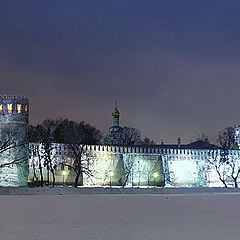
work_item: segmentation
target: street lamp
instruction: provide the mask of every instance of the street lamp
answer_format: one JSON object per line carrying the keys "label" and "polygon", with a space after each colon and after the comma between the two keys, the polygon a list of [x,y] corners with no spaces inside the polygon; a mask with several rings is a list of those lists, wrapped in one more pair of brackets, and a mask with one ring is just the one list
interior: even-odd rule
{"label": "street lamp", "polygon": [[155,179],[159,176],[158,172],[153,172],[154,184],[154,188],[155,186]]}
{"label": "street lamp", "polygon": [[67,173],[64,169],[62,172],[63,178],[63,187],[64,185],[64,175],[65,177]]}
{"label": "street lamp", "polygon": [[113,171],[111,170],[109,171],[110,181],[110,189],[111,187],[111,179],[114,175]]}

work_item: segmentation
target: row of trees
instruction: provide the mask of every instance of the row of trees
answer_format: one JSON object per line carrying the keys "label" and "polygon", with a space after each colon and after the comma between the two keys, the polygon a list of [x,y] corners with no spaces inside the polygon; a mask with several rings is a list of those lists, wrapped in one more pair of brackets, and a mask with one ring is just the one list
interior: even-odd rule
{"label": "row of trees", "polygon": [[123,130],[125,137],[126,137],[127,145],[131,146],[138,145],[145,146],[156,145],[156,143],[152,140],[147,137],[142,138],[141,134],[139,130],[140,129],[129,127],[124,127]]}
{"label": "row of trees", "polygon": [[[41,143],[41,148],[39,148],[36,154],[38,157],[41,187],[43,184],[43,170],[42,161],[47,170],[48,173],[50,172],[52,176],[52,184],[54,187],[55,181],[55,171],[56,165],[53,161],[51,154],[54,149],[54,143],[64,143],[67,149],[66,151],[67,158],[73,160],[70,162],[61,162],[61,165],[67,166],[75,172],[75,176],[74,186],[76,187],[82,184],[83,175],[92,176],[89,166],[90,164],[89,159],[85,150],[86,145],[97,144],[101,144],[102,133],[94,127],[82,121],[78,123],[67,119],[59,119],[54,120],[46,119],[43,123],[36,126],[29,126],[29,141]],[[124,127],[124,133],[127,139],[128,145],[141,145],[143,146],[156,144],[153,141],[146,137],[142,139],[140,132],[138,129],[128,127]],[[39,177],[35,173],[35,166],[33,166],[33,171],[36,180]],[[47,182],[49,183],[49,174]]]}
{"label": "row of trees", "polygon": [[[67,157],[71,158],[71,161],[66,162],[61,162],[61,164],[70,167],[75,173],[75,177],[74,186],[77,187],[79,183],[82,184],[82,177],[84,173],[91,176],[91,173],[86,162],[90,160],[87,158],[82,158],[85,153],[85,146],[91,144],[99,144],[101,140],[101,132],[95,128],[88,124],[83,121],[78,123],[67,119],[48,120],[50,119],[44,121],[40,124],[35,127],[30,125],[29,128],[29,141],[33,142],[37,142],[41,143],[41,148],[39,148],[37,153],[39,165],[40,177],[41,186],[43,186],[43,176],[41,163],[43,162],[45,168],[47,168],[47,172],[51,171],[50,172],[52,176],[52,185],[55,186],[55,168],[57,167],[55,163],[53,163],[52,154],[51,154],[54,149],[55,145],[54,143],[65,143]],[[48,184],[49,182],[49,176],[48,178]]]}

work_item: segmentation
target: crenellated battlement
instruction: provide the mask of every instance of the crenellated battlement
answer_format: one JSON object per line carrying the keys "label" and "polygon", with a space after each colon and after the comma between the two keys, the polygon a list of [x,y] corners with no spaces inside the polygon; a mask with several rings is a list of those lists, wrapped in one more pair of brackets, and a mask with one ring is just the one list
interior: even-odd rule
{"label": "crenellated battlement", "polygon": [[[214,150],[206,149],[182,149],[168,148],[164,148],[156,146],[151,147],[135,146],[119,146],[99,145],[86,145],[85,148],[86,151],[99,152],[104,152],[120,154],[141,154],[146,155],[179,156],[179,157],[186,156],[192,156],[192,157],[201,159],[202,158],[208,158],[209,154],[209,153],[214,152],[218,155],[220,153],[221,149],[212,149]],[[54,145],[54,149],[61,154],[65,151],[67,151],[67,144],[59,143],[53,143]],[[40,147],[41,143],[30,143],[29,147],[31,151],[32,150],[36,148]],[[229,155],[231,156],[236,155],[240,156],[240,151],[238,150],[229,150]]]}
{"label": "crenellated battlement", "polygon": [[29,111],[29,101],[27,97],[8,96],[2,95],[0,97],[0,115],[12,115],[10,114],[28,115]]}

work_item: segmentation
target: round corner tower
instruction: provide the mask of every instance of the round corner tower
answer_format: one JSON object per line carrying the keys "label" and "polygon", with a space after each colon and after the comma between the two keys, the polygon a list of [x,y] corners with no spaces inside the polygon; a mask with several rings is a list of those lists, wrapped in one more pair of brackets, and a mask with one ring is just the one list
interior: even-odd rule
{"label": "round corner tower", "polygon": [[28,125],[29,103],[27,97],[4,96],[0,96],[0,162],[0,186],[26,186],[28,182],[28,144],[29,146],[27,133]]}

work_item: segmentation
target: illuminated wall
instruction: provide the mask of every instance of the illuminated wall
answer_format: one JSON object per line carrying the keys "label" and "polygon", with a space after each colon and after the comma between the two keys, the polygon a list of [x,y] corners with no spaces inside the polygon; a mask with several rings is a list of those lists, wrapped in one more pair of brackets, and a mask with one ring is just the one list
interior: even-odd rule
{"label": "illuminated wall", "polygon": [[[124,186],[122,185],[131,186],[147,186],[151,185],[164,186],[164,180],[163,167],[161,155],[156,153],[151,152],[146,149],[142,148],[114,147],[106,146],[87,146],[86,155],[90,159],[88,166],[94,176],[87,176],[86,173],[83,177],[83,182],[85,186],[102,186],[110,185]],[[71,160],[67,158],[66,150],[63,144],[56,144],[53,148],[52,157],[53,165],[55,165],[56,173],[56,182],[61,184],[63,181],[62,170],[66,171],[66,175],[64,178],[64,182],[69,184],[74,182],[75,173],[72,169],[65,166],[64,168],[60,163]],[[30,143],[30,159],[29,163],[30,169],[29,179],[30,181],[34,180],[34,174],[40,180],[38,165],[39,167],[39,158],[36,151],[40,151],[43,155],[41,144]],[[48,172],[46,168],[44,168],[43,173],[45,182],[47,180]],[[41,166],[44,166],[44,159],[40,157]]]}
{"label": "illuminated wall", "polygon": [[[208,163],[208,160],[211,159],[210,152],[214,153],[219,160],[220,154],[219,150],[177,149],[150,148],[136,147],[101,146],[86,146],[86,155],[90,158],[89,165],[93,176],[84,175],[83,180],[84,186],[106,186],[111,185],[132,187],[145,186],[155,186],[182,187],[223,187],[223,186],[213,166]],[[56,180],[59,184],[63,182],[62,169],[61,162],[66,160],[66,156],[64,144],[56,144],[52,154],[54,163],[56,167]],[[233,182],[231,178],[231,170],[227,164],[220,166],[220,171],[224,176],[227,182],[228,186],[233,186]],[[240,152],[238,149],[229,151],[228,161],[233,161],[237,169],[239,166]],[[29,179],[33,180],[33,162],[36,167],[35,171],[38,173],[38,159],[34,155],[31,150],[30,167],[30,174]],[[65,183],[73,183],[75,175],[73,171],[65,166],[66,175],[64,178]],[[30,144],[30,149],[36,148],[40,146],[39,144]],[[47,173],[46,168],[44,171],[44,177],[46,180]]]}

